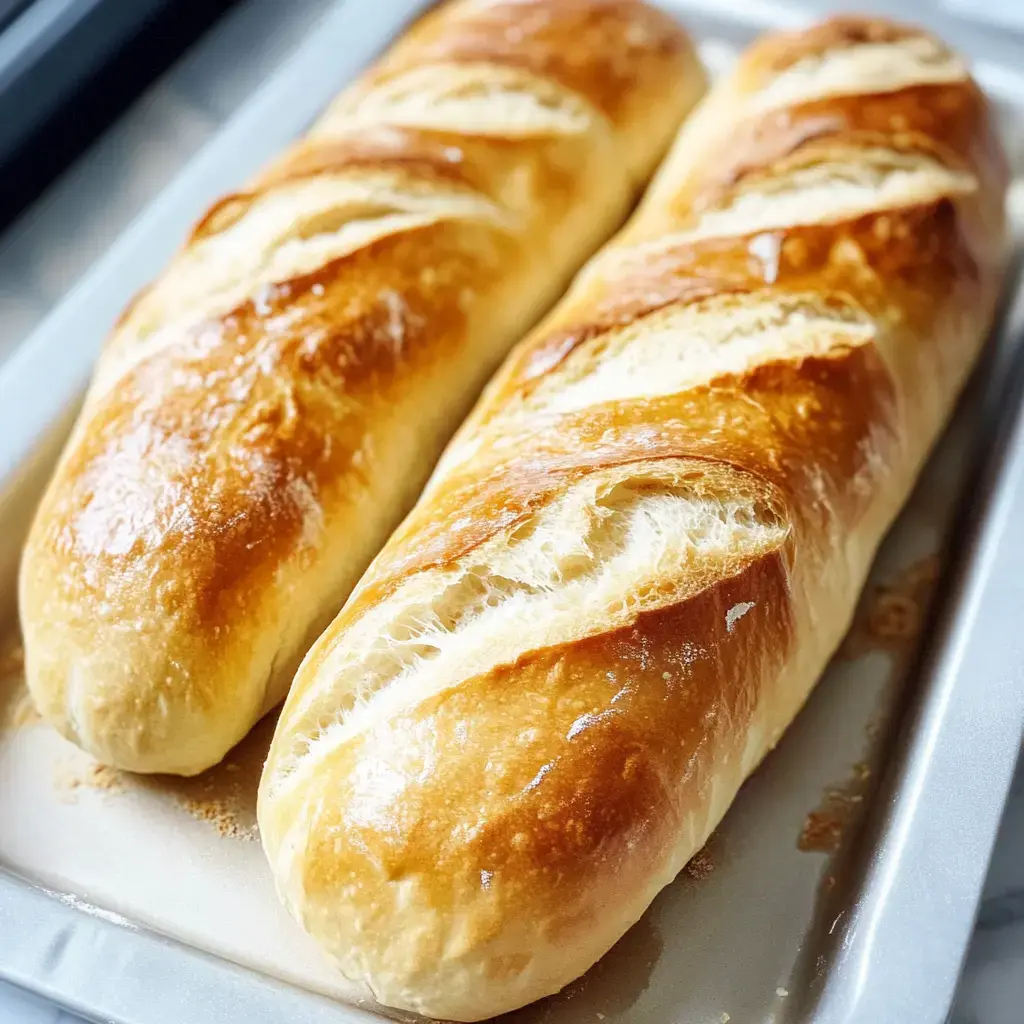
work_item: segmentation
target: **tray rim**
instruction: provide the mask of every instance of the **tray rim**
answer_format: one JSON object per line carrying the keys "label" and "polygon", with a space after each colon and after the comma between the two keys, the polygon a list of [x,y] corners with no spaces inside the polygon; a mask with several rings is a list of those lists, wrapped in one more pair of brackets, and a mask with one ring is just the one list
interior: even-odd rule
{"label": "tray rim", "polygon": [[[947,541],[947,562],[930,619],[931,632],[918,647],[903,701],[892,725],[882,777],[856,841],[871,852],[860,872],[856,903],[846,918],[832,922],[834,958],[810,986],[806,1024],[904,1024],[909,1020],[942,1024],[952,1008],[1003,814],[1024,740],[1024,636],[1014,645],[992,635],[999,617],[991,613],[993,606],[1006,602],[1005,584],[1015,585],[1018,606],[1024,606],[1024,545],[1007,543],[1009,528],[1024,512],[1024,242],[1018,235],[999,317],[969,387],[984,388],[979,411],[983,418],[969,446],[980,457],[975,472],[967,474]],[[1001,707],[1002,715],[984,717],[985,724],[1002,726],[967,745],[975,763],[973,774],[942,740],[950,731],[977,732],[979,702]],[[971,828],[944,834],[945,841],[911,857],[907,850],[922,843],[921,819],[971,821]],[[963,936],[956,950],[946,947],[937,957],[914,917],[927,905],[929,934]],[[988,664],[980,680],[963,680],[967,664]],[[957,878],[956,898],[945,898],[935,883]],[[941,815],[931,815],[940,801],[947,805]]]}
{"label": "tray rim", "polygon": [[[68,403],[83,391],[104,334],[129,295],[154,275],[181,241],[182,225],[197,216],[207,202],[236,184],[293,138],[349,78],[430,0],[375,0],[371,18],[360,4],[337,0],[296,49],[199,152],[0,367],[0,409],[5,410],[0,455],[0,499]],[[223,958],[32,883],[0,864],[0,935],[19,933],[17,950],[0,949],[0,977],[87,1018],[125,1024],[165,1024],[186,1019],[292,1020],[357,1023],[384,1020],[378,1013],[339,1002]],[[993,431],[979,431],[979,440],[995,437],[982,477],[981,497],[972,502],[970,549],[974,556],[959,558],[939,621],[948,624],[946,641],[930,644],[913,686],[915,698],[899,729],[905,745],[887,765],[883,791],[865,826],[878,841],[860,893],[882,888],[889,896],[905,850],[907,785],[919,798],[929,770],[912,752],[930,748],[963,708],[954,701],[967,652],[978,647],[992,661],[992,639],[975,628],[985,603],[1005,599],[993,591],[994,567],[1015,511],[1024,512],[1024,350],[1015,358],[1002,393],[1002,414]],[[813,993],[805,1024],[904,1024],[903,1008],[871,1001],[872,994],[908,984],[906,964],[899,958],[869,957],[879,933],[904,935],[906,907],[875,899],[869,920],[861,922],[868,900],[861,898],[851,918],[838,963]],[[1002,646],[997,694],[1013,703],[1016,726],[1001,731],[996,783],[971,808],[987,834],[967,883],[967,897],[946,908],[964,939],[960,953],[914,986],[916,1019],[941,1024],[951,1005],[1013,771],[1024,719],[1023,650]],[[801,24],[832,9],[828,0],[802,4],[727,0],[709,11],[706,0],[660,0],[695,23],[737,24],[756,31]],[[997,62],[974,62],[977,77],[1001,101],[1015,95],[1024,121],[1024,75]],[[71,325],[96,341],[78,346],[54,365],[47,360]],[[1024,278],[1007,283],[1020,317],[1007,317],[1001,341],[1024,320]],[[965,27],[954,18],[907,13],[960,40]],[[123,967],[116,987],[105,985],[101,972],[89,969],[107,954]],[[335,76],[310,88],[310,67],[330,54]],[[98,303],[92,297],[97,282],[115,277],[121,282]],[[266,112],[288,103],[292,116],[277,122]],[[866,8],[899,17],[895,4],[867,3]],[[1024,548],[1014,558],[1024,599]],[[330,40],[345,38],[345,61],[339,61]],[[59,952],[62,976],[56,980],[50,963]],[[189,977],[189,986],[174,985],[173,978]],[[919,799],[908,810],[919,814]]]}

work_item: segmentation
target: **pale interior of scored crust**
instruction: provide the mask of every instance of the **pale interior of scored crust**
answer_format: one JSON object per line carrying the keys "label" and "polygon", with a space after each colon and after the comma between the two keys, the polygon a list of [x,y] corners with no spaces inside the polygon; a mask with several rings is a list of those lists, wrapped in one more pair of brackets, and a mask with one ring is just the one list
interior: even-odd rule
{"label": "pale interior of scored crust", "polygon": [[[224,315],[265,288],[317,270],[380,239],[441,221],[460,220],[516,235],[531,228],[519,211],[472,190],[423,182],[409,176],[355,168],[275,185],[245,204],[242,213],[187,246],[148,291],[143,294],[108,342],[90,391],[90,402],[101,396],[135,366],[181,339],[190,328]],[[340,97],[311,132],[310,139],[344,138],[366,127],[395,126],[468,135],[513,138],[569,137],[586,133],[610,147],[613,129],[604,117],[577,94],[522,70],[490,65],[456,65],[437,63],[405,71],[353,95]]]}
{"label": "pale interior of scored crust", "polygon": [[591,131],[602,116],[579,95],[560,88],[552,81],[533,76],[522,70],[492,65],[435,63],[403,72],[376,85],[369,94],[360,96],[357,103],[350,106],[344,96],[325,116],[313,134],[319,136],[344,134],[361,125],[390,125],[507,138],[576,134]]}
{"label": "pale interior of scored crust", "polygon": [[565,643],[601,629],[612,630],[634,619],[639,612],[680,601],[704,578],[731,571],[784,542],[786,527],[741,472],[709,471],[699,462],[676,459],[632,464],[592,473],[510,531],[496,536],[445,569],[413,574],[394,594],[362,615],[323,659],[320,671],[334,682],[329,693],[316,688],[301,695],[291,712],[291,753],[277,759],[272,793],[299,783],[330,752],[372,726],[496,664],[513,663],[524,651]]}
{"label": "pale interior of scored crust", "polygon": [[607,332],[573,352],[554,372],[542,377],[538,387],[508,409],[509,418],[532,413],[563,414],[610,402],[628,402],[681,393],[728,375],[739,376],[765,362],[824,354],[839,346],[853,347],[874,340],[877,330],[867,317],[852,308],[826,304],[815,295],[785,297],[768,295],[718,296],[693,304],[667,306]]}
{"label": "pale interior of scored crust", "polygon": [[916,35],[891,43],[861,43],[802,60],[789,67],[751,97],[749,107],[752,112],[761,112],[822,97],[891,91],[911,85],[955,82],[965,79],[968,73],[965,62],[935,39],[925,35]]}
{"label": "pale interior of scored crust", "polygon": [[[722,145],[730,132],[746,117],[757,117],[774,109],[848,95],[894,92],[914,86],[958,82],[966,79],[969,73],[962,59],[928,36],[914,36],[890,43],[862,43],[802,59],[752,91],[738,78],[728,79],[713,90],[682,129],[675,144],[648,189],[637,215],[626,229],[626,235],[645,234],[651,238],[665,234],[663,215],[684,182],[702,174],[715,146]],[[715,233],[746,233],[747,229],[718,224]],[[618,248],[614,244],[597,258],[614,260]],[[890,158],[899,161],[903,155],[890,151]],[[800,207],[798,223],[807,223]],[[654,216],[648,224],[645,214],[649,209]],[[593,260],[583,272],[581,278],[593,268]],[[832,213],[837,216],[841,207],[835,206]],[[846,169],[856,175],[856,167]]]}
{"label": "pale interior of scored crust", "polygon": [[894,209],[947,196],[967,194],[977,186],[972,174],[949,170],[937,161],[919,154],[907,154],[886,149],[863,149],[850,150],[844,155],[772,173],[741,184],[730,192],[727,200],[699,213],[694,228],[664,239],[675,244],[690,243],[706,238],[756,233],[795,225],[829,223],[880,210]]}

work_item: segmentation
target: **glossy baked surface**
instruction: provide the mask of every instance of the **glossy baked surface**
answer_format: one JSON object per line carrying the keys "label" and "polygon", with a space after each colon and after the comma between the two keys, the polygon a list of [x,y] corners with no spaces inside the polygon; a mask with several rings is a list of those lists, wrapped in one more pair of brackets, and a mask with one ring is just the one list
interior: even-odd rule
{"label": "glossy baked surface", "polygon": [[297,664],[414,499],[442,448],[495,365],[555,299],[574,269],[616,228],[705,81],[690,44],[673,20],[634,0],[470,1],[445,5],[416,25],[370,73],[341,95],[301,142],[248,187],[214,205],[166,271],[128,307],[105,346],[82,414],[37,516],[23,560],[20,595],[29,681],[38,707],[64,734],[104,761],[130,770],[194,773],[218,761],[285,692]]}

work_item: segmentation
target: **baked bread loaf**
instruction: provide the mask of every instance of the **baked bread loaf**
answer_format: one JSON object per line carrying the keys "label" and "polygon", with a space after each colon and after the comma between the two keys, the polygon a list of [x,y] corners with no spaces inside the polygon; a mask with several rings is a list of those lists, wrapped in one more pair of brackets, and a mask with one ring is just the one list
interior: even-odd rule
{"label": "baked bread loaf", "polygon": [[456,1021],[488,1017],[556,991],[588,968],[631,926],[710,835],[740,788],[793,718],[843,635],[876,546],[904,500],[981,346],[996,301],[1006,250],[1003,205],[1007,174],[986,103],[959,59],[929,35],[886,22],[850,18],[763,40],[695,113],[626,231],[583,270],[565,300],[512,355],[444,456],[428,489],[301,666],[282,715],[261,783],[259,816],[262,838],[282,899],[349,977],[363,979],[382,1003]]}
{"label": "baked bread loaf", "polygon": [[704,86],[704,74],[686,35],[672,19],[636,0],[475,0],[448,5],[422,20],[374,69],[338,98],[306,138],[244,191],[215,204],[165,273],[129,307],[105,346],[80,419],[35,519],[22,564],[20,596],[29,686],[39,709],[61,732],[104,762],[139,772],[195,773],[218,761],[286,691],[299,661],[414,500],[445,444],[501,358],[561,293],[574,271],[620,223]]}

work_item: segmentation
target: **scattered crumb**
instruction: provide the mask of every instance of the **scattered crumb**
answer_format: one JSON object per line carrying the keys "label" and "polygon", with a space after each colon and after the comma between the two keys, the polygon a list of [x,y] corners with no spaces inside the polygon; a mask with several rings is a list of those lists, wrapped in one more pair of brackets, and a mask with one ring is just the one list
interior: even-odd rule
{"label": "scattered crumb", "polygon": [[76,802],[79,790],[86,788],[112,793],[145,792],[166,798],[197,820],[211,826],[223,837],[250,841],[257,839],[256,803],[259,780],[276,721],[276,714],[264,718],[240,744],[220,764],[197,776],[190,778],[163,775],[145,776],[133,775],[92,761],[86,768],[59,766],[55,771],[54,784],[64,793],[64,802]]}
{"label": "scattered crumb", "polygon": [[278,715],[272,713],[259,722],[245,739],[234,748],[221,763],[195,777],[155,776],[139,780],[138,784],[148,789],[171,797],[177,805],[195,819],[211,826],[223,837],[250,841],[257,840],[256,804],[259,781]]}
{"label": "scattered crumb", "polygon": [[242,821],[232,799],[224,800],[206,795],[193,799],[183,795],[178,800],[179,806],[196,820],[211,825],[222,837],[251,841],[257,839],[258,835],[256,823]]}
{"label": "scattered crumb", "polygon": [[57,763],[54,768],[54,784],[70,798],[65,802],[75,802],[78,790],[85,788],[114,793],[122,792],[125,788],[129,777],[118,770],[91,760],[85,765],[78,764],[73,767],[65,763]]}
{"label": "scattered crumb", "polygon": [[721,1024],[728,1024],[731,1020],[731,1016],[727,1012],[723,1012],[719,1019]]}
{"label": "scattered crumb", "polygon": [[99,790],[114,792],[121,792],[125,787],[125,774],[116,769],[99,763],[91,764],[87,773],[88,785]]}
{"label": "scattered crumb", "polygon": [[806,818],[798,842],[798,848],[805,852],[820,852],[831,853],[836,851],[840,845],[844,824],[841,817],[827,812],[811,811]]}
{"label": "scattered crumb", "polygon": [[687,864],[684,869],[688,875],[696,880],[702,880],[708,877],[714,871],[714,863],[706,846],[694,855]]}
{"label": "scattered crumb", "polygon": [[598,1012],[597,1011],[596,1016],[598,1020],[604,1020],[606,1016],[602,1013]]}
{"label": "scattered crumb", "polygon": [[787,990],[781,986],[776,989],[776,995],[781,998],[786,998],[789,994]]}
{"label": "scattered crumb", "polygon": [[828,789],[818,807],[811,811],[805,819],[797,844],[798,848],[805,852],[833,853],[838,849],[845,828],[863,804],[867,785],[871,777],[871,771],[868,765],[860,762],[853,767],[850,777],[840,786]]}

